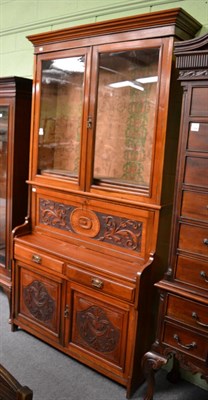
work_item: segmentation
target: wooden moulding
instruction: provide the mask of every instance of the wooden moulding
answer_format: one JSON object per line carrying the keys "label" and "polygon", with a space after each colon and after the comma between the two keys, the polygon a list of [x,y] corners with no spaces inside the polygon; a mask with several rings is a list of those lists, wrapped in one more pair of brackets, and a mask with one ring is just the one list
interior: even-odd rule
{"label": "wooden moulding", "polygon": [[114,19],[97,23],[87,24],[77,26],[34,35],[30,35],[26,37],[36,46],[63,41],[67,41],[73,39],[77,39],[101,35],[105,34],[109,34],[135,30],[153,27],[169,26],[172,25],[179,39],[187,39],[193,37],[202,26],[201,24],[181,8],[176,8],[167,10],[149,13],[122,18]]}

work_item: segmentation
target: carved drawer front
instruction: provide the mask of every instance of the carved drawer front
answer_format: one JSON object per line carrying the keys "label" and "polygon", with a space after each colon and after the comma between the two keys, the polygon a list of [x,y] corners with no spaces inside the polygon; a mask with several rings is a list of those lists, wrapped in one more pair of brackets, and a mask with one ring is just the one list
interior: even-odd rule
{"label": "carved drawer front", "polygon": [[71,300],[69,303],[69,317],[71,320],[71,332],[66,330],[66,346],[70,349],[77,352],[82,357],[88,355],[94,365],[96,364],[103,365],[103,367],[112,369],[122,375],[125,369],[125,364],[129,356],[130,351],[128,351],[126,356],[127,347],[132,345],[127,339],[128,334],[129,308],[119,301],[113,302],[105,296],[101,295],[94,296],[93,292],[86,289],[82,290],[81,286],[75,284],[71,286]]}
{"label": "carved drawer front", "polygon": [[33,272],[28,269],[18,265],[19,275],[18,280],[19,284],[18,299],[16,299],[17,308],[16,312],[18,321],[25,323],[28,327],[32,322],[32,329],[48,337],[52,338],[53,341],[59,341],[60,320],[61,308],[61,282],[53,280]]}
{"label": "carved drawer front", "polygon": [[40,251],[36,249],[31,249],[17,244],[15,245],[14,254],[15,258],[20,260],[24,260],[28,261],[31,265],[36,266],[38,265],[46,268],[47,269],[53,270],[59,273],[62,273],[64,263],[61,261],[51,257]]}
{"label": "carved drawer front", "polygon": [[190,124],[189,132],[188,145],[188,149],[191,150],[200,151],[205,152],[203,151],[208,151],[208,140],[207,136],[208,128],[208,123],[201,123],[193,122],[191,123]]}
{"label": "carved drawer front", "polygon": [[179,247],[181,251],[182,250],[188,251],[191,253],[200,254],[206,256],[208,256],[208,228],[205,228],[192,225],[185,224],[181,224],[180,231]]}
{"label": "carved drawer front", "polygon": [[163,343],[168,346],[170,346],[181,351],[182,352],[199,359],[207,364],[208,352],[208,340],[207,335],[203,335],[192,331],[193,330],[183,328],[179,325],[166,322],[165,323],[163,337]]}
{"label": "carved drawer front", "polygon": [[204,221],[208,221],[208,194],[204,193],[190,192],[185,191],[183,194],[182,208],[182,212],[181,213],[183,217],[191,218],[192,219]]}
{"label": "carved drawer front", "polygon": [[103,277],[97,274],[89,273],[74,267],[68,265],[66,269],[66,274],[68,278],[77,282],[89,286],[97,291],[112,295],[119,298],[132,302],[134,301],[135,288],[133,287],[122,284]]}
{"label": "carved drawer front", "polygon": [[175,277],[176,279],[195,286],[200,288],[207,289],[208,291],[208,265],[207,261],[196,260],[187,258],[180,256],[178,258],[177,264],[176,275]]}
{"label": "carved drawer front", "polygon": [[208,158],[194,157],[187,157],[186,165],[185,180],[184,179],[185,184],[193,185],[199,187],[203,187],[207,188],[208,186],[208,174],[205,172],[208,171]]}
{"label": "carved drawer front", "polygon": [[167,309],[166,313],[168,317],[193,327],[198,328],[208,333],[208,304],[206,305],[202,304],[173,295],[169,294],[168,299],[167,305]]}

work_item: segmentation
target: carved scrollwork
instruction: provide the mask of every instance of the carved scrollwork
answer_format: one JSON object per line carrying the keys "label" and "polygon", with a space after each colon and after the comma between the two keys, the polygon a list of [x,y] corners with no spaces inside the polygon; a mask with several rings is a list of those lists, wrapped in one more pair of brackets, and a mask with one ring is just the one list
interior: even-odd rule
{"label": "carved scrollwork", "polygon": [[40,222],[46,225],[52,226],[60,229],[71,230],[69,222],[69,213],[71,209],[71,207],[64,204],[63,204],[49,200],[40,199],[40,205],[39,210],[40,218]]}
{"label": "carved scrollwork", "polygon": [[188,79],[197,78],[207,77],[208,75],[208,69],[200,70],[196,70],[192,69],[194,70],[183,70],[179,71],[179,79]]}
{"label": "carved scrollwork", "polygon": [[142,222],[101,213],[90,210],[88,210],[86,205],[83,209],[50,200],[40,199],[39,208],[39,220],[41,224],[68,231],[74,234],[79,234],[93,238],[97,240],[113,244],[117,246],[136,251],[141,251],[142,227]]}
{"label": "carved scrollwork", "polygon": [[48,321],[52,319],[55,308],[55,303],[54,301],[49,294],[44,284],[38,280],[34,280],[33,282],[24,288],[23,292],[23,296],[25,304],[32,315],[37,319],[43,322],[44,322]]}
{"label": "carved scrollwork", "polygon": [[103,236],[99,237],[99,240],[105,241],[124,247],[128,248],[132,250],[140,250],[141,248],[142,227],[142,223],[140,222],[109,216],[103,216],[104,226],[104,231]]}
{"label": "carved scrollwork", "polygon": [[116,347],[119,341],[120,335],[119,330],[112,325],[105,313],[100,307],[95,306],[91,306],[85,310],[77,312],[77,325],[80,335],[87,345],[97,351],[104,353],[108,352],[112,352]]}
{"label": "carved scrollwork", "polygon": [[152,400],[153,398],[154,389],[155,383],[155,375],[154,377],[155,371],[156,371],[161,368],[161,366],[165,365],[167,362],[167,358],[166,358],[155,353],[150,351],[150,352],[145,353],[142,360],[142,368],[147,381],[147,391],[144,400]]}

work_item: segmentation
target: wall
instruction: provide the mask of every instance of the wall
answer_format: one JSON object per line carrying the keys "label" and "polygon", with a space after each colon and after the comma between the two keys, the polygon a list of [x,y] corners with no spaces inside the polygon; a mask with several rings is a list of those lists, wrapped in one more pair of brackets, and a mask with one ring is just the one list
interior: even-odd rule
{"label": "wall", "polygon": [[182,1],[170,0],[104,0],[40,0],[11,0],[0,0],[0,76],[12,76],[14,75],[28,77],[32,77],[33,65],[33,49],[31,44],[26,38],[27,35],[88,23],[131,15],[138,14],[172,8],[181,7],[197,19],[203,26],[202,30],[197,34],[200,35],[208,31],[208,4],[207,0],[180,0]]}
{"label": "wall", "polygon": [[[196,36],[200,36],[208,31],[208,0],[149,0],[43,0],[0,0],[0,77],[13,75],[27,77],[31,78],[33,71],[33,49],[32,45],[26,38],[27,35],[83,24],[137,14],[145,13],[167,9],[181,7],[199,21],[203,26]],[[198,376],[194,376],[182,371],[182,376],[191,381],[207,389],[208,387]]]}

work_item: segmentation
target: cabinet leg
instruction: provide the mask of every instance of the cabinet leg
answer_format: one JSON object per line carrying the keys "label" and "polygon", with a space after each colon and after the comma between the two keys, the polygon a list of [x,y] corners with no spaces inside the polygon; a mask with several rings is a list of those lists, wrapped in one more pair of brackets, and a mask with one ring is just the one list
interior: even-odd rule
{"label": "cabinet leg", "polygon": [[143,357],[142,362],[142,366],[143,370],[147,383],[147,389],[146,394],[144,398],[144,400],[152,400],[153,398],[155,383],[155,371],[156,371],[161,368],[161,366],[165,365],[167,363],[167,359],[152,352],[147,352]]}

